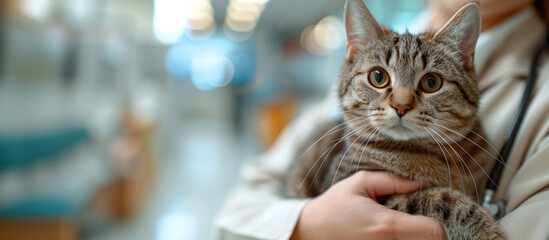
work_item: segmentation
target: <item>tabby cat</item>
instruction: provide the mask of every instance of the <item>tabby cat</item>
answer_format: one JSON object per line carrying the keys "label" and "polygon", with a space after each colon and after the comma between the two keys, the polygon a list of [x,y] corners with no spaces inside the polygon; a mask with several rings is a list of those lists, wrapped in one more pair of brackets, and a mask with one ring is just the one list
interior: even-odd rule
{"label": "tabby cat", "polygon": [[387,207],[412,214],[421,214],[438,220],[444,227],[449,239],[505,239],[495,221],[478,203],[488,179],[488,175],[497,160],[497,154],[484,137],[477,112],[479,101],[479,93],[473,62],[474,49],[480,32],[481,21],[479,4],[473,1],[461,8],[443,28],[436,32],[415,35],[407,34],[399,35],[379,25],[361,0],[347,0],[345,8],[345,21],[348,43],[344,66],[338,84],[338,96],[343,112],[343,122],[327,124],[311,138],[310,148],[295,161],[286,180],[285,193],[291,197],[316,197],[337,182],[360,170],[378,171],[388,171],[405,178],[423,181],[427,187],[414,193],[393,195],[381,201]]}

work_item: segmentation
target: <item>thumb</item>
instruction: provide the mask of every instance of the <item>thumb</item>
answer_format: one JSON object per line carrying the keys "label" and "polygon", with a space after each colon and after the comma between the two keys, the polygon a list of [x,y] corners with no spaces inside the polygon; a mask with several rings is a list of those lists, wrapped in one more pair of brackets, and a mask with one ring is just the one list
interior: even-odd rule
{"label": "thumb", "polygon": [[362,171],[355,174],[358,179],[358,193],[367,197],[374,199],[378,197],[383,196],[402,193],[407,193],[415,191],[423,187],[424,185],[422,182],[401,178],[387,172],[380,172]]}

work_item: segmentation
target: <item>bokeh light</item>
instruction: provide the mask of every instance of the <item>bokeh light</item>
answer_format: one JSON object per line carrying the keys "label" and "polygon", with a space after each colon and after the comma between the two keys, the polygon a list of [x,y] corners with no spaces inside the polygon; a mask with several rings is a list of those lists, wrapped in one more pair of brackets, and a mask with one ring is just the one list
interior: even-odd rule
{"label": "bokeh light", "polygon": [[214,57],[201,57],[193,59],[191,66],[191,78],[194,85],[197,89],[202,90],[210,90],[221,87],[225,86],[232,80],[234,72],[234,67],[232,61],[226,57],[222,56],[216,56]]}
{"label": "bokeh light", "polygon": [[187,22],[187,15],[185,10],[185,1],[175,0],[155,0],[154,3],[153,28],[154,34],[157,39],[161,42],[165,44],[172,44],[178,41],[184,33]]}
{"label": "bokeh light", "polygon": [[44,21],[46,19],[51,15],[52,11],[53,3],[52,5],[52,0],[24,0],[20,2],[22,11],[28,16],[33,19],[40,21]]}
{"label": "bokeh light", "polygon": [[319,21],[317,24],[309,26],[303,30],[300,40],[302,46],[310,53],[317,55],[324,55],[341,47],[344,42],[344,28],[343,24],[341,20],[337,18],[332,16],[328,16]]}
{"label": "bokeh light", "polygon": [[179,43],[170,48],[166,56],[166,66],[168,71],[176,82],[184,81],[189,78],[193,84],[197,89],[205,91],[220,88],[226,86],[234,81],[235,84],[241,84],[251,79],[255,75],[256,67],[256,52],[250,49],[249,45],[232,41],[220,36],[214,36],[206,41],[194,41],[190,39],[183,40]]}

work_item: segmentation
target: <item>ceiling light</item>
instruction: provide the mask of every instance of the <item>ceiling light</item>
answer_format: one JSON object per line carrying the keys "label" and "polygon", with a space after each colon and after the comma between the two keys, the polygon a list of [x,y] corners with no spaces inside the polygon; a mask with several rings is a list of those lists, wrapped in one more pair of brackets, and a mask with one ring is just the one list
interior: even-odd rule
{"label": "ceiling light", "polygon": [[249,13],[243,12],[229,12],[228,17],[229,18],[239,22],[254,22],[256,21],[256,17],[253,15]]}
{"label": "ceiling light", "polygon": [[234,2],[250,3],[254,4],[263,5],[267,4],[270,1],[268,0],[231,0]]}
{"label": "ceiling light", "polygon": [[241,13],[246,13],[251,15],[255,18],[258,18],[261,13],[261,9],[256,5],[254,4],[235,2],[231,2],[231,3],[228,8],[228,14]]}
{"label": "ceiling light", "polygon": [[39,21],[43,21],[48,18],[51,14],[53,6],[52,1],[50,0],[24,0],[20,2],[20,7],[23,13],[24,13],[29,17],[35,20]]}
{"label": "ceiling light", "polygon": [[155,37],[161,42],[167,44],[171,44],[177,42],[181,37],[184,33],[187,21],[187,15],[185,11],[180,11],[180,9],[185,9],[185,5],[183,1],[175,0],[154,0],[153,30]]}
{"label": "ceiling light", "polygon": [[250,31],[254,29],[256,25],[255,19],[249,16],[250,15],[241,14],[237,14],[235,15],[231,15],[227,16],[225,22],[229,28],[230,28],[236,31],[245,32]]}

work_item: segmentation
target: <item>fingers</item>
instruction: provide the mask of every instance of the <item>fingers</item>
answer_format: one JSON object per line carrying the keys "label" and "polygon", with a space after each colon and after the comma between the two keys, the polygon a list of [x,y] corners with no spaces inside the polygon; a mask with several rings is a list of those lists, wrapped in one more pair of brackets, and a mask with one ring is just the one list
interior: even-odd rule
{"label": "fingers", "polygon": [[362,171],[352,176],[357,178],[359,189],[357,189],[358,192],[370,198],[375,199],[380,196],[390,195],[394,194],[403,193],[407,193],[415,191],[419,189],[423,186],[422,182],[405,179],[398,177],[386,172],[378,172]]}
{"label": "fingers", "polygon": [[428,217],[422,216],[417,216],[392,210],[387,210],[390,211],[389,215],[392,215],[390,223],[392,229],[387,231],[394,233],[394,239],[422,239],[445,240],[447,239],[445,231],[443,227],[440,223],[433,219]]}

